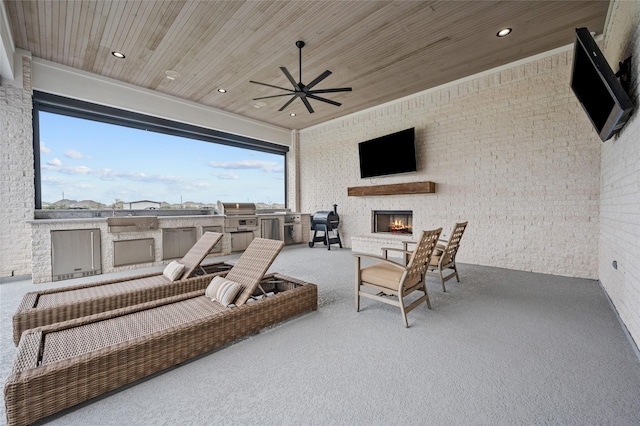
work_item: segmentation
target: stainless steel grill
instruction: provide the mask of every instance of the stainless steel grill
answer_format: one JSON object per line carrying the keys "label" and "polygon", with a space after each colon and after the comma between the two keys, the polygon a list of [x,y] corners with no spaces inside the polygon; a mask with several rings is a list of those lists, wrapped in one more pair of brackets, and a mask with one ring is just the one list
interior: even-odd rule
{"label": "stainless steel grill", "polygon": [[225,202],[225,203],[218,201],[218,209],[225,217],[225,232],[237,232],[256,231],[258,228],[257,222],[256,205],[253,203],[239,203]]}
{"label": "stainless steel grill", "polygon": [[231,252],[244,251],[255,236],[254,232],[258,230],[258,221],[256,211],[256,205],[252,203],[224,202],[218,201],[218,210],[225,215],[224,226],[226,232],[231,234]]}
{"label": "stainless steel grill", "polygon": [[218,210],[223,214],[229,216],[256,216],[256,205],[253,203],[224,202],[218,201]]}

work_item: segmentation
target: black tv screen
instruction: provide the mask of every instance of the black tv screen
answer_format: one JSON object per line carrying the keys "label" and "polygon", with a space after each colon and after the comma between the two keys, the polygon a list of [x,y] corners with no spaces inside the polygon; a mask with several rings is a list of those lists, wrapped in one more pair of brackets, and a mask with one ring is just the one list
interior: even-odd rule
{"label": "black tv screen", "polygon": [[361,178],[365,178],[417,171],[417,167],[415,141],[415,128],[411,128],[402,131],[359,143],[359,152],[360,170]]}
{"label": "black tv screen", "polygon": [[587,28],[577,28],[576,33],[571,80],[571,87],[597,132],[603,142],[609,139],[621,129],[628,119],[633,109],[633,104]]}

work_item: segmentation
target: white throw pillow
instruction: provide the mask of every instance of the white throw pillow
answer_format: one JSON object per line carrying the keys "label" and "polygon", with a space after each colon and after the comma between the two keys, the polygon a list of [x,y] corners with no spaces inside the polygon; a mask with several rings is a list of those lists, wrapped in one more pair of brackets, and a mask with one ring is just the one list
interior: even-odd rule
{"label": "white throw pillow", "polygon": [[215,276],[212,280],[208,286],[205,291],[205,296],[211,299],[212,300],[216,300],[216,297],[218,290],[223,283],[227,282],[226,278],[219,276]]}
{"label": "white throw pillow", "polygon": [[233,303],[235,299],[242,289],[242,285],[236,282],[228,280],[223,277],[217,276],[214,277],[205,291],[205,296],[219,303],[224,306],[228,306]]}
{"label": "white throw pillow", "polygon": [[224,306],[228,306],[234,302],[237,296],[242,289],[242,285],[236,282],[230,281],[225,282],[227,283],[222,284],[218,290],[216,298],[217,301]]}
{"label": "white throw pillow", "polygon": [[186,266],[174,260],[165,267],[163,271],[163,275],[169,279],[170,281],[174,281],[178,279],[182,274]]}

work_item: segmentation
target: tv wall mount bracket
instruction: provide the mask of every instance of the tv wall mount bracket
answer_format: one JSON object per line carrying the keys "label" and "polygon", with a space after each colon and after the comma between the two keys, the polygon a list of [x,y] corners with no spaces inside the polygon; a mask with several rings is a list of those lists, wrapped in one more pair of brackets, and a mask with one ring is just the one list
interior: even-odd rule
{"label": "tv wall mount bracket", "polygon": [[627,94],[629,94],[630,87],[631,69],[631,55],[623,61],[619,62],[619,70],[615,75],[619,80],[621,85]]}

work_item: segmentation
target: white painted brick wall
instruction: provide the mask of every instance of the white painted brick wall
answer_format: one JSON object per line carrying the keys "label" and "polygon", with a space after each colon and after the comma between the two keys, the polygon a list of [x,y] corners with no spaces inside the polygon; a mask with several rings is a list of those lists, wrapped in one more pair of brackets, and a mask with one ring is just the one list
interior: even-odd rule
{"label": "white painted brick wall", "polygon": [[3,80],[0,86],[0,165],[0,214],[0,279],[5,277],[29,275],[31,271],[31,247],[30,228],[26,221],[33,219],[34,201],[34,178],[32,130],[31,62],[29,57],[23,57],[23,87],[16,87]]}
{"label": "white painted brick wall", "polygon": [[[311,212],[330,209],[337,202],[342,224],[341,232],[344,244],[350,247],[354,236],[370,236],[371,210],[414,210],[413,224],[417,230],[442,227],[447,233],[456,221],[470,221],[457,259],[462,262],[578,277],[597,278],[596,254],[599,229],[600,151],[601,143],[569,87],[571,50],[529,63],[426,93],[302,131],[300,137],[300,158],[301,210]],[[409,127],[416,127],[419,173],[369,179],[359,179],[357,143]],[[424,180],[436,181],[436,194],[365,197],[347,197],[347,187]]]}
{"label": "white painted brick wall", "polygon": [[[602,144],[600,225],[599,254],[599,278],[636,343],[640,345],[640,28],[640,1],[618,1],[613,4],[611,17],[603,52],[614,71],[618,70],[618,62],[630,56],[632,57],[632,73],[630,94],[635,107],[634,114],[618,137]],[[612,267],[613,260],[617,261],[618,269]]]}

